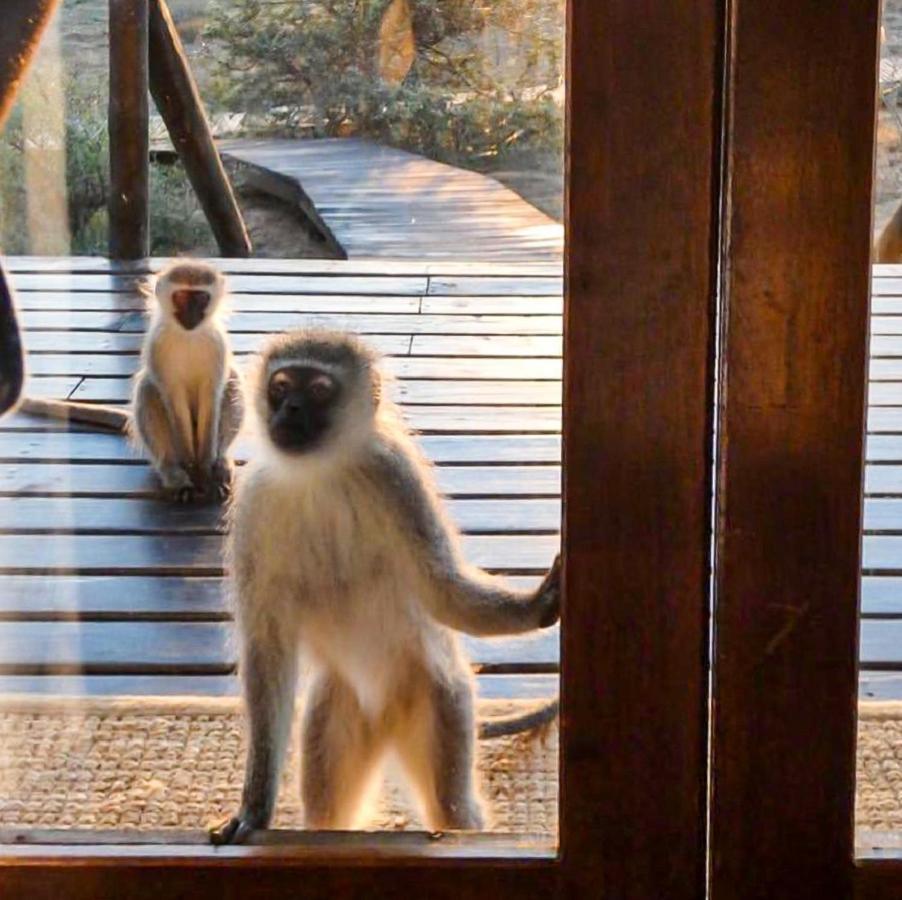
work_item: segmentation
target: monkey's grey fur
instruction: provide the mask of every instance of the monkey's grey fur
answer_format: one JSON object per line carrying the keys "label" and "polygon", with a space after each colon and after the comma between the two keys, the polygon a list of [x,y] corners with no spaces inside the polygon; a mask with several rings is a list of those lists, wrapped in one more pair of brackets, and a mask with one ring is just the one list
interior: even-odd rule
{"label": "monkey's grey fur", "polygon": [[[156,298],[142,349],[142,367],[135,377],[131,413],[127,409],[71,401],[23,398],[18,409],[29,414],[86,424],[130,435],[139,444],[160,477],[164,490],[176,499],[186,501],[208,492],[222,499],[230,492],[232,468],[227,452],[242,424],[244,406],[240,375],[232,365],[228,337],[218,314],[227,291],[224,277],[209,264],[181,259],[160,272],[147,294]],[[186,323],[176,300],[183,293],[201,299],[194,318]]]}
{"label": "monkey's grey fur", "polygon": [[455,531],[444,515],[430,468],[414,444],[395,406],[383,398],[376,358],[365,346],[346,334],[305,331],[274,338],[262,351],[253,396],[264,438],[255,458],[246,466],[234,498],[228,555],[241,648],[241,672],[251,733],[242,803],[238,815],[211,833],[215,843],[240,842],[270,822],[293,714],[300,650],[311,668],[302,727],[302,790],[307,827],[348,830],[359,822],[384,753],[394,750],[417,793],[427,828],[481,829],[485,819],[474,773],[475,720],[471,670],[459,649],[455,630],[477,635],[514,634],[552,625],[560,615],[559,567],[557,562],[536,592],[521,592],[464,562]]}
{"label": "monkey's grey fur", "polygon": [[142,368],[136,375],[133,394],[134,435],[159,475],[164,489],[178,500],[188,501],[205,492],[224,498],[231,490],[232,469],[227,450],[239,431],[243,416],[243,398],[240,376],[232,365],[227,333],[219,317],[220,305],[227,291],[223,274],[203,262],[180,260],[160,272],[153,287],[156,302],[142,349]]}

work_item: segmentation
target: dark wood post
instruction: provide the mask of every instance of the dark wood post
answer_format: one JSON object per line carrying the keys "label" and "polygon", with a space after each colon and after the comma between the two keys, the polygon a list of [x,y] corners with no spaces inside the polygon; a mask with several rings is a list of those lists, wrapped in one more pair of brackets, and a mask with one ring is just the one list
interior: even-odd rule
{"label": "dark wood post", "polygon": [[150,0],[149,39],[149,76],[152,95],[201,204],[223,256],[228,257],[248,257],[251,252],[251,243],[237,202],[215,146],[203,106],[180,40],[165,0]]}
{"label": "dark wood post", "polygon": [[109,0],[109,71],[110,77],[109,108],[110,166],[109,243],[110,257],[117,259],[135,259],[149,256],[149,187],[148,0]]}

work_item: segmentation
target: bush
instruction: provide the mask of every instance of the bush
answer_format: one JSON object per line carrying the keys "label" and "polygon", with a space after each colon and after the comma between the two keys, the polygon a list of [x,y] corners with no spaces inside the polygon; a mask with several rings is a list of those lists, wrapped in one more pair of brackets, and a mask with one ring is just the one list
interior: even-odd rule
{"label": "bush", "polygon": [[[70,93],[66,100],[65,127],[65,169],[67,212],[72,255],[106,254],[108,245],[109,143],[108,139],[106,101],[99,89],[87,94]],[[151,254],[163,256],[189,251],[215,253],[216,245],[181,165],[165,166],[152,165],[150,189]],[[5,254],[28,254],[33,252],[27,222],[25,155],[36,136],[24,134],[21,109],[15,108],[0,139],[0,246]]]}
{"label": "bush", "polygon": [[264,111],[273,124],[270,130],[294,133],[302,126],[315,136],[360,135],[418,152],[439,160],[482,170],[504,164],[505,157],[560,155],[563,142],[563,111],[553,94],[562,82],[564,0],[344,0],[216,0],[205,35],[212,49],[211,84],[214,101],[229,111]]}

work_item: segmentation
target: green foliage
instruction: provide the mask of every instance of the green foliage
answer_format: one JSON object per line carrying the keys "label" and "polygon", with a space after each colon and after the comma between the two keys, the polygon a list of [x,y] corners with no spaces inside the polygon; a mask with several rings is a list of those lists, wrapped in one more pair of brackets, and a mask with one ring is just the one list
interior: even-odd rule
{"label": "green foliage", "polygon": [[[106,254],[108,241],[109,149],[105,97],[96,89],[86,94],[70,93],[66,100],[65,127],[65,181],[71,253],[77,255]],[[165,166],[152,165],[150,190],[151,254],[164,256],[187,251],[215,253],[216,245],[181,165]],[[33,252],[27,221],[27,190],[25,176],[25,155],[34,143],[34,134],[25,134],[21,109],[16,107],[0,139],[0,246],[6,254],[28,254]],[[41,130],[40,121],[30,127]]]}
{"label": "green foliage", "polygon": [[506,157],[560,156],[563,140],[562,107],[553,94],[562,83],[564,0],[351,0],[216,0],[205,35],[214,58],[211,70],[212,99],[226,110],[267,114],[277,131],[296,132],[302,126],[315,136],[359,135],[419,152],[439,160],[481,169],[501,166]]}

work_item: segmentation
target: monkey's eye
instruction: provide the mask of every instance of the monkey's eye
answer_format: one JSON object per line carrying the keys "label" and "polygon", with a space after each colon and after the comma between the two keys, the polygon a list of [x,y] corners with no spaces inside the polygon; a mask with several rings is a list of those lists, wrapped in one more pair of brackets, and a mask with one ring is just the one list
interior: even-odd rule
{"label": "monkey's eye", "polygon": [[269,395],[270,401],[277,406],[285,397],[292,386],[291,380],[289,376],[283,373],[276,373],[271,379],[269,385]]}
{"label": "monkey's eye", "polygon": [[326,402],[332,398],[335,392],[336,385],[332,378],[327,375],[323,374],[317,376],[310,381],[307,386],[307,392],[312,400],[316,403],[321,404]]}

